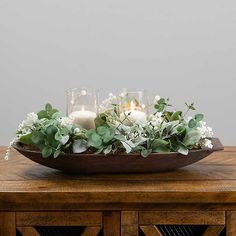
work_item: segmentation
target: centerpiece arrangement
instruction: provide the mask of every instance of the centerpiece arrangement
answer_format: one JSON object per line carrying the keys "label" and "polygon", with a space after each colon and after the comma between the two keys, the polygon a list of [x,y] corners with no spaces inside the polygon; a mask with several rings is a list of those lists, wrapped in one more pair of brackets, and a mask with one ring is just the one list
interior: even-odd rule
{"label": "centerpiece arrangement", "polygon": [[[129,91],[125,90],[117,96],[110,94],[98,107],[97,94],[95,91],[88,89],[72,89],[68,91],[67,112],[67,116],[65,116],[58,110],[47,104],[44,109],[37,113],[29,113],[26,119],[19,126],[15,138],[11,144],[17,150],[30,159],[46,166],[71,172],[86,173],[127,172],[153,172],[173,169],[187,165],[197,161],[217,150],[221,150],[222,146],[218,139],[212,139],[213,135],[212,128],[207,126],[203,114],[197,113],[192,117],[187,116],[190,110],[195,111],[194,104],[186,104],[186,111],[172,110],[169,100],[158,96],[155,97],[153,104],[148,104],[147,97],[143,91]],[[8,149],[6,157],[8,159],[9,151]],[[152,112],[148,111],[152,108]]]}

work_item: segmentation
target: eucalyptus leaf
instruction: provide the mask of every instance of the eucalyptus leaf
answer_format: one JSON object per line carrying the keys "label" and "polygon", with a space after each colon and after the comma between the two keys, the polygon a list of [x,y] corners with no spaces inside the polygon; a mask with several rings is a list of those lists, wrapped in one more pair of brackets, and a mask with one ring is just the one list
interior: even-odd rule
{"label": "eucalyptus leaf", "polygon": [[47,111],[51,111],[52,109],[52,105],[49,103],[48,102],[45,106],[45,110]]}
{"label": "eucalyptus leaf", "polygon": [[165,140],[161,139],[157,139],[153,141],[152,145],[153,147],[160,146],[165,146],[169,144],[169,142]]}
{"label": "eucalyptus leaf", "polygon": [[96,133],[97,132],[93,132],[89,134],[88,137],[88,145],[91,146],[95,148],[99,148],[102,144],[102,140],[101,136]]}
{"label": "eucalyptus leaf", "polygon": [[62,139],[62,135],[59,130],[55,133],[54,139],[55,137],[55,140],[60,141]]}
{"label": "eucalyptus leaf", "polygon": [[27,134],[20,137],[19,141],[24,144],[28,145],[32,144],[32,142],[31,138],[32,134],[30,133],[31,134]]}
{"label": "eucalyptus leaf", "polygon": [[197,123],[198,122],[194,119],[191,119],[188,124],[189,128],[193,128],[196,127]]}
{"label": "eucalyptus leaf", "polygon": [[57,127],[56,127],[52,125],[51,124],[48,128],[47,126],[46,133],[48,135],[53,135],[58,131]]}
{"label": "eucalyptus leaf", "polygon": [[200,113],[199,113],[195,115],[195,120],[198,122],[203,120],[204,119],[204,115]]}
{"label": "eucalyptus leaf", "polygon": [[157,146],[151,150],[153,150],[153,152],[161,152],[159,153],[166,152],[170,152],[170,149],[168,147],[164,146]]}
{"label": "eucalyptus leaf", "polygon": [[201,136],[200,132],[199,132],[196,130],[189,130],[186,134],[183,140],[183,144],[186,146],[190,146],[195,145],[198,143],[201,138]]}
{"label": "eucalyptus leaf", "polygon": [[114,137],[115,135],[115,131],[112,129],[108,129],[108,131],[103,137],[103,141],[106,143],[110,142]]}
{"label": "eucalyptus leaf", "polygon": [[146,157],[152,153],[152,149],[147,149],[143,148],[141,151],[141,155],[142,157]]}
{"label": "eucalyptus leaf", "polygon": [[42,152],[42,156],[45,158],[49,157],[53,152],[53,149],[50,147],[47,146],[43,148]]}
{"label": "eucalyptus leaf", "polygon": [[48,115],[46,111],[44,110],[41,111],[37,113],[39,119],[48,118]]}
{"label": "eucalyptus leaf", "polygon": [[170,148],[168,147],[169,143],[168,141],[161,139],[156,139],[152,144],[152,148],[153,152],[166,152],[170,151]]}
{"label": "eucalyptus leaf", "polygon": [[62,117],[62,113],[59,111],[56,112],[52,114],[52,119],[57,119],[61,117]]}
{"label": "eucalyptus leaf", "polygon": [[103,126],[99,126],[97,129],[97,133],[102,136],[105,135],[109,132],[109,129],[107,127]]}
{"label": "eucalyptus leaf", "polygon": [[31,136],[31,140],[34,144],[38,145],[36,144],[40,144],[44,142],[45,138],[45,136],[42,132],[38,131],[33,131]]}
{"label": "eucalyptus leaf", "polygon": [[170,121],[174,121],[179,120],[182,114],[182,111],[177,111],[173,113],[170,118]]}

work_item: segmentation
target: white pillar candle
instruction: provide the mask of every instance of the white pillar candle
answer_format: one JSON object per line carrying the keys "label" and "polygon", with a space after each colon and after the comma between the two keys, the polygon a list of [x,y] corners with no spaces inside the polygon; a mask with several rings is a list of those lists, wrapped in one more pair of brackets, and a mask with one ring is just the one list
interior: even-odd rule
{"label": "white pillar candle", "polygon": [[96,113],[91,111],[84,110],[82,106],[82,110],[80,111],[75,111],[71,113],[69,117],[71,118],[74,124],[77,124],[84,128],[88,130],[91,129],[95,129],[95,121],[94,121],[96,117]]}
{"label": "white pillar candle", "polygon": [[125,123],[123,124],[130,125],[131,125],[135,123],[143,123],[145,122],[147,117],[146,113],[141,111],[135,110],[135,106],[133,102],[134,101],[131,101],[130,108],[130,110],[126,111],[125,112],[120,114],[120,119]]}

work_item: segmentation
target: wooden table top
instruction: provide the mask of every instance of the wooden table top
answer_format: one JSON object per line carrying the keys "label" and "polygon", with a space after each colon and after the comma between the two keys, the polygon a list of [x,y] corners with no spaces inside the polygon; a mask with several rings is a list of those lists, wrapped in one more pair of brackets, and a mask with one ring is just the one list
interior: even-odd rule
{"label": "wooden table top", "polygon": [[[15,151],[13,151],[10,160],[6,161],[2,158],[0,160],[0,209],[24,209],[37,206],[38,209],[49,207],[68,208],[78,207],[82,204],[121,204],[141,204],[145,203],[154,204],[158,203],[162,204],[183,203],[236,203],[236,147],[226,147],[224,151],[217,152],[199,162],[175,171],[162,173],[144,174],[115,174],[111,175],[107,174],[93,175],[71,175],[39,165],[29,160]],[[0,147],[0,156],[4,157],[5,151],[5,147]]]}

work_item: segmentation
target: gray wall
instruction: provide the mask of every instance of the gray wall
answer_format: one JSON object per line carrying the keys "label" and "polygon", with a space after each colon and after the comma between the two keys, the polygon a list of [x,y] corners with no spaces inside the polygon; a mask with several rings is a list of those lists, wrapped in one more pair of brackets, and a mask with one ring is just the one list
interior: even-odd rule
{"label": "gray wall", "polygon": [[39,110],[48,101],[61,109],[65,109],[65,89],[71,87],[89,86],[102,89],[102,95],[113,90],[125,87],[150,89],[152,94],[158,93],[163,96],[170,96],[174,105],[181,108],[185,101],[195,101],[200,112],[204,112],[210,125],[214,128],[216,136],[220,137],[225,145],[235,145],[235,121],[236,113],[235,109],[236,49],[236,0],[210,0],[188,1],[176,0],[164,1],[152,0],[148,1],[128,0],[111,1],[107,0],[96,0],[92,1],[84,0],[0,0],[0,7],[0,109],[0,144],[7,144],[13,136],[18,124],[25,116],[27,112]]}

